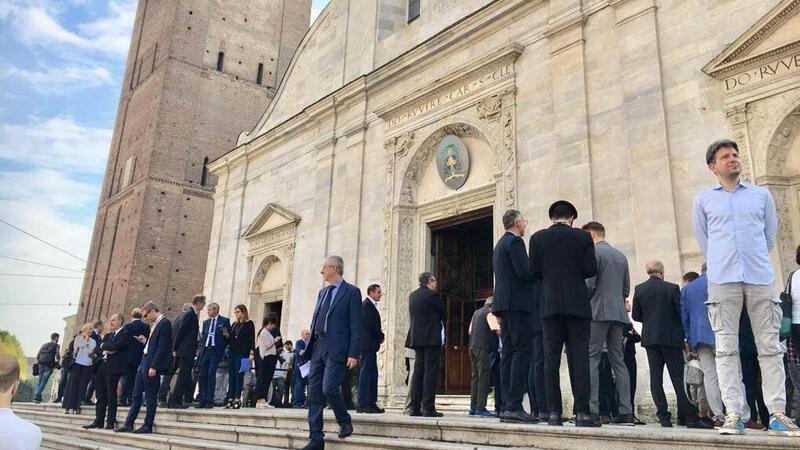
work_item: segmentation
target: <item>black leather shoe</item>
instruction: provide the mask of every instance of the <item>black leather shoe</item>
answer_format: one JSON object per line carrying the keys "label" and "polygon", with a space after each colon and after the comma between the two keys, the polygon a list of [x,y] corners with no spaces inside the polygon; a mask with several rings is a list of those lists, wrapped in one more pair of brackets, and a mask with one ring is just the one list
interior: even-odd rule
{"label": "black leather shoe", "polygon": [[431,411],[423,411],[422,414],[423,417],[443,417],[443,413],[441,413],[435,410]]}
{"label": "black leather shoe", "polygon": [[341,425],[340,428],[338,435],[339,438],[342,439],[352,435],[353,431],[353,427],[351,422],[348,422]]}
{"label": "black leather shoe", "polygon": [[114,430],[116,425],[115,423],[108,423],[104,428],[104,429],[109,430]]}
{"label": "black leather shoe", "polygon": [[615,425],[634,426],[635,422],[634,416],[631,414],[622,414],[624,415],[619,415],[614,418],[611,423]]}
{"label": "black leather shoe", "polygon": [[500,414],[500,422],[509,423],[539,423],[539,419],[536,417],[528,414],[522,410],[516,411],[505,411]]}
{"label": "black leather shoe", "polygon": [[301,449],[303,450],[324,450],[324,442],[322,442],[310,441],[306,446]]}
{"label": "black leather shoe", "polygon": [[670,428],[674,427],[673,426],[672,423],[670,419],[659,419],[659,424],[660,422],[661,427]]}
{"label": "black leather shoe", "polygon": [[549,415],[548,413],[541,412],[538,416],[539,422],[547,422],[549,419]]}
{"label": "black leather shoe", "polygon": [[599,418],[597,415],[585,413],[578,413],[576,416],[576,427],[601,427],[601,423]]}
{"label": "black leather shoe", "polygon": [[205,408],[206,404],[204,403],[197,403],[192,406],[197,409],[201,409]]}
{"label": "black leather shoe", "polygon": [[99,424],[96,422],[92,422],[92,423],[82,426],[83,429],[88,429],[103,428],[103,424]]}
{"label": "black leather shoe", "polygon": [[686,422],[686,428],[697,429],[712,429],[714,428],[713,424],[710,424],[704,421],[698,419],[690,421],[688,419]]}
{"label": "black leather shoe", "polygon": [[128,432],[132,432],[133,431],[132,427],[125,425],[124,425],[121,427],[116,429],[115,432],[120,433]]}
{"label": "black leather shoe", "polygon": [[553,426],[561,426],[563,425],[563,421],[562,417],[560,413],[550,413],[548,420],[548,425]]}
{"label": "black leather shoe", "polygon": [[415,410],[405,410],[404,413],[405,414],[412,417],[421,417],[422,415],[421,411]]}
{"label": "black leather shoe", "polygon": [[153,429],[150,427],[143,426],[133,431],[131,431],[135,434],[149,434],[153,433]]}

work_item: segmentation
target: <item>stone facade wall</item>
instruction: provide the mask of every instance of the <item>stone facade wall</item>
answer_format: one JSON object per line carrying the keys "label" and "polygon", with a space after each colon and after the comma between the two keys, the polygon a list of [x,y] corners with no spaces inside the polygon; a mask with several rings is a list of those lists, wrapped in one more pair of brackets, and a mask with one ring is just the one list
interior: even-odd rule
{"label": "stone facade wall", "polygon": [[[708,3],[644,0],[444,1],[439,14],[430,14],[433,3],[424,3],[421,18],[390,33],[379,24],[370,42],[342,40],[354,17],[367,28],[381,21],[382,9],[357,8],[361,1],[334,0],[306,36],[276,97],[252,133],[240,137],[240,146],[210,166],[218,181],[204,291],[227,309],[249,294],[253,274],[267,255],[251,251],[252,242],[241,234],[274,202],[299,217],[292,239],[281,335],[294,339],[309,324],[321,278],[317,270],[326,254],[341,254],[345,260],[345,278],[363,288],[374,282],[385,287],[382,314],[388,342],[381,350],[381,394],[396,402],[405,398],[402,343],[406,333],[407,299],[417,273],[430,268],[428,222],[493,205],[496,237],[500,235],[499,215],[513,205],[530,219],[529,232],[548,226],[547,208],[555,199],[568,198],[579,207],[578,225],[594,219],[606,224],[609,241],[629,257],[633,284],[646,280],[644,261],[652,256],[664,260],[668,280],[678,282],[682,273],[700,268],[701,259],[690,220],[693,194],[714,182],[704,163],[704,150],[713,139],[731,136],[750,147],[756,161],[763,160],[780,124],[800,103],[800,78],[789,63],[780,85],[759,85],[752,100],[725,94],[724,64],[751,64],[734,60],[704,68],[742,35],[759,36],[756,20],[797,2],[741,0]],[[476,178],[457,191],[446,190],[432,173],[431,151],[446,131],[468,140],[482,167],[472,169]],[[790,189],[782,213],[785,241],[800,241],[800,216]],[[373,49],[373,66],[359,75],[348,70],[351,51]],[[647,386],[647,363],[640,351],[639,386]],[[748,116],[739,122],[731,107],[745,101]],[[748,164],[748,180],[770,173]],[[796,170],[777,181],[798,187]],[[742,122],[758,128],[742,135]],[[794,152],[791,141],[775,143]],[[794,121],[783,127],[796,136]],[[779,29],[765,33],[780,36],[788,33]],[[325,61],[324,70],[317,71],[316,61]],[[278,232],[266,227],[264,236]]]}
{"label": "stone facade wall", "polygon": [[[292,53],[307,30],[310,12],[310,0],[231,1],[141,0],[138,7],[113,138],[77,320],[81,323],[131,309],[153,300],[170,316],[176,315],[182,305],[202,290],[213,209],[213,177],[204,174],[204,163],[215,159],[235,146],[238,133],[252,127],[268,103]],[[216,70],[218,52],[225,52],[223,70]],[[258,63],[263,64],[261,85],[257,84]]]}

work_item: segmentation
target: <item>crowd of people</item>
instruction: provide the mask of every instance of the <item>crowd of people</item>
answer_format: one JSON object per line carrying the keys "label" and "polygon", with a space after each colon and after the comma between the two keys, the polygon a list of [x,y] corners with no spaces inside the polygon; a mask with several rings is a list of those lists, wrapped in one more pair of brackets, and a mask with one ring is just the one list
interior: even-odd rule
{"label": "crowd of people", "polygon": [[[560,426],[569,419],[579,427],[642,424],[635,414],[636,343],[646,350],[651,392],[661,427],[673,427],[673,419],[663,387],[663,373],[667,370],[677,398],[677,424],[692,428],[718,428],[721,434],[743,434],[746,429],[768,429],[770,434],[800,436],[800,429],[792,418],[800,415],[800,273],[792,272],[780,300],[774,293],[775,279],[769,253],[776,246],[777,220],[773,199],[766,189],[741,181],[737,144],[731,140],[714,141],[706,153],[706,161],[719,183],[696,196],[693,217],[698,244],[707,261],[700,273],[685,273],[682,288],[665,280],[666,268],[660,260],[650,258],[645,265],[647,280],[631,289],[628,258],[606,241],[606,228],[596,220],[574,228],[579,211],[569,201],[556,201],[549,209],[550,227],[532,234],[527,249],[523,240],[528,222],[518,210],[507,210],[502,218],[505,231],[493,251],[494,295],[475,311],[469,326],[469,352],[472,376],[469,416],[499,417],[499,421]],[[384,413],[378,405],[377,353],[384,340],[380,317],[381,286],[372,284],[363,298],[360,289],[344,280],[343,258],[330,255],[320,268],[325,287],[319,291],[309,329],[293,344],[281,338],[276,314],[267,314],[257,331],[245,305],[236,305],[232,321],[220,315],[219,306],[198,294],[172,322],[152,302],[134,310],[128,323],[115,313],[104,323],[84,324],[60,359],[56,333],[38,354],[40,382],[35,395],[38,401],[53,369],[63,370],[58,398],[67,414],[77,412],[95,395],[96,419],[85,427],[151,433],[157,407],[176,408],[226,408],[288,406],[308,409],[310,449],[324,448],[322,410],[332,408],[343,439],[353,433],[350,405],[364,413]],[[441,417],[436,408],[445,316],[434,275],[425,271],[408,299],[410,321],[405,343],[410,363],[405,413],[412,416]],[[565,352],[574,403],[568,418],[562,410],[560,367]],[[215,395],[221,364],[227,364],[227,392],[223,400]],[[132,430],[144,398],[147,410],[143,426]],[[123,424],[117,425],[117,404],[131,405]],[[350,398],[352,373],[358,372],[358,402]],[[494,386],[494,413],[486,407],[490,387]],[[205,308],[208,317],[200,325],[199,314]],[[787,384],[793,399],[787,409]],[[641,322],[641,336],[631,322]]]}

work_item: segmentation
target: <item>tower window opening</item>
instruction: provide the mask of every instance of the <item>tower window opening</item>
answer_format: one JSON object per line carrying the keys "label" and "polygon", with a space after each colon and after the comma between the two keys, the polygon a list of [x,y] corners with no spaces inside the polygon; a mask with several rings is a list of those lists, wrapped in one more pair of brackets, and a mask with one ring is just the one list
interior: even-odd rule
{"label": "tower window opening", "polygon": [[420,14],[420,0],[409,0],[408,5],[408,23],[409,23],[419,18]]}
{"label": "tower window opening", "polygon": [[223,70],[224,62],[224,53],[219,51],[218,55],[216,69],[217,71],[221,71]]}
{"label": "tower window opening", "polygon": [[263,80],[263,67],[264,67],[263,63],[259,63],[258,66],[256,80],[256,84],[261,85]]}

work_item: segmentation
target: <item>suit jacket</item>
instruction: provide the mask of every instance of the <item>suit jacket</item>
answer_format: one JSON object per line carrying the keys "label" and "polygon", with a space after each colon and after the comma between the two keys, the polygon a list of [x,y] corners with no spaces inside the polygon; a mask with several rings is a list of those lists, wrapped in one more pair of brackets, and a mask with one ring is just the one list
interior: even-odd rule
{"label": "suit jacket", "polygon": [[444,314],[439,295],[434,291],[425,286],[421,286],[409,295],[409,304],[410,326],[406,341],[406,347],[415,349],[421,347],[442,346],[442,340],[441,336]]}
{"label": "suit jacket", "polygon": [[176,336],[174,338],[173,350],[178,358],[194,359],[197,348],[199,328],[199,324],[197,315],[193,307],[189,307],[186,311],[182,312],[176,320],[177,324]]}
{"label": "suit jacket", "polygon": [[135,372],[139,366],[143,356],[144,345],[133,338],[137,336],[143,336],[147,337],[150,329],[149,325],[140,319],[136,319],[124,325],[123,328],[130,340],[130,347],[128,351],[128,372]]}
{"label": "suit jacket", "polygon": [[133,339],[128,333],[124,326],[116,334],[108,332],[103,338],[100,345],[101,355],[103,350],[111,352],[106,357],[106,362],[105,362],[109,374],[123,374],[128,371],[128,363],[129,357],[128,352],[131,351]]}
{"label": "suit jacket", "polygon": [[678,285],[665,281],[658,277],[653,276],[648,280],[636,286],[633,299],[632,316],[633,320],[643,323],[640,344],[644,347],[653,346],[665,346],[683,348],[684,344],[684,334],[681,321],[680,290]]}
{"label": "suit jacket", "polygon": [[147,346],[147,353],[143,357],[139,369],[144,368],[144,370],[155,369],[158,375],[162,375],[167,373],[171,367],[172,339],[172,325],[170,320],[164,316],[157,324],[149,336]]}
{"label": "suit jacket", "polygon": [[[538,318],[540,282],[534,276],[530,268],[530,262],[522,238],[507,231],[499,240],[494,249],[492,258],[495,280],[493,312],[501,316],[504,311],[520,311],[530,313]],[[538,320],[533,321],[538,324]]]}
{"label": "suit jacket", "polygon": [[597,261],[597,275],[586,280],[587,286],[591,300],[593,320],[598,321],[612,321],[624,324],[628,322],[628,315],[625,309],[625,300],[630,294],[630,281],[628,261],[624,254],[603,240],[595,245],[595,254]]}
{"label": "suit jacket", "polygon": [[585,279],[595,276],[597,272],[597,262],[595,256],[595,247],[589,233],[574,228],[566,224],[555,224],[548,228],[537,232],[530,239],[530,259],[531,271],[542,280],[542,290],[539,304],[540,308],[539,312],[542,319],[557,315],[565,315],[592,320],[591,304]]}
{"label": "suit jacket", "polygon": [[[325,318],[318,315],[326,288],[319,291],[315,309],[312,319],[310,330],[315,330],[316,320],[323,320],[327,323],[325,333],[328,353],[327,357],[338,362],[344,362],[348,357],[359,358],[363,320],[363,308],[361,302],[361,290],[343,280],[332,300]],[[313,332],[306,349],[305,358],[309,360],[317,360],[326,356],[315,350],[316,337]]]}
{"label": "suit jacket", "polygon": [[[212,348],[216,355],[221,360],[224,356],[226,347],[228,343],[228,338],[225,337],[222,330],[225,329],[230,332],[231,328],[229,319],[217,314],[216,329],[212,330],[214,333],[214,338],[215,346]],[[204,351],[208,350],[206,343],[210,333],[209,328],[213,319],[209,318],[204,321],[201,335],[200,344]]]}
{"label": "suit jacket", "polygon": [[366,298],[363,302],[363,326],[361,342],[361,352],[377,352],[384,340],[385,336],[381,329],[381,320],[380,313],[370,299]]}

